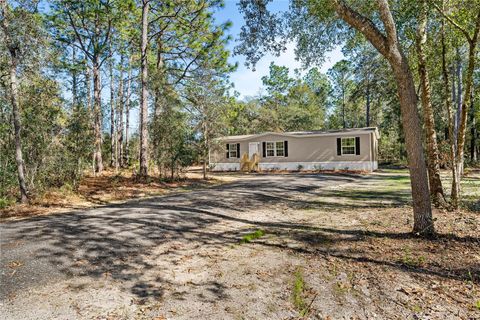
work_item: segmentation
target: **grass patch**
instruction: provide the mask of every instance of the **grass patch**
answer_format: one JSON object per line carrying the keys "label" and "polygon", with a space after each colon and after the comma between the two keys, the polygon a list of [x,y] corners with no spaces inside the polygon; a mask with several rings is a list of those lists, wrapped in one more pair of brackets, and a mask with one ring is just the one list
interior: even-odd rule
{"label": "grass patch", "polygon": [[297,269],[294,274],[293,297],[293,303],[296,309],[299,313],[301,317],[303,317],[308,313],[308,309],[307,304],[304,298],[305,284],[303,276],[301,269]]}
{"label": "grass patch", "polygon": [[14,204],[15,204],[15,199],[13,199],[5,197],[0,197],[0,209],[4,209]]}
{"label": "grass patch", "polygon": [[252,233],[247,234],[243,236],[240,242],[241,244],[248,243],[249,243],[254,240],[260,238],[266,234],[267,233],[263,230],[259,229]]}
{"label": "grass patch", "polygon": [[424,256],[417,256],[413,255],[410,249],[411,248],[404,248],[404,253],[400,261],[403,265],[414,268],[416,268],[424,265],[426,261],[426,257]]}

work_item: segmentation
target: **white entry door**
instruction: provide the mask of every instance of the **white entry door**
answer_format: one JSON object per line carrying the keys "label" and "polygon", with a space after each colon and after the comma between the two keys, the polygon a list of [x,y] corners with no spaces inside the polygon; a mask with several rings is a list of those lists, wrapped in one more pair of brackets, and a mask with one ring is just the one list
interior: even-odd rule
{"label": "white entry door", "polygon": [[250,142],[249,145],[249,157],[250,159],[253,155],[255,153],[259,154],[259,142]]}

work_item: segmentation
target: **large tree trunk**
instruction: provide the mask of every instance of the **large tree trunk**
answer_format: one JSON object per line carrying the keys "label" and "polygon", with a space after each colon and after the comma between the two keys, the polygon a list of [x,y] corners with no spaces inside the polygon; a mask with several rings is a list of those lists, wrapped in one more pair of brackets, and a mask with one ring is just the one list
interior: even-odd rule
{"label": "large tree trunk", "polygon": [[145,178],[148,174],[148,133],[147,129],[148,111],[148,90],[147,86],[148,74],[147,56],[148,36],[148,22],[149,0],[143,0],[142,13],[142,29],[141,52],[141,93],[140,116],[140,166],[139,175]]}
{"label": "large tree trunk", "polygon": [[442,58],[442,73],[444,89],[444,94],[443,98],[448,118],[448,132],[450,148],[449,150],[450,152],[451,163],[450,163],[452,174],[452,185],[450,203],[453,208],[458,207],[458,184],[459,186],[458,176],[456,172],[456,161],[455,142],[456,140],[454,132],[455,132],[455,120],[453,114],[452,102],[453,96],[453,90],[451,95],[449,90],[451,90],[449,82],[448,71],[446,57],[447,51],[446,53],[447,48],[445,42],[445,30],[444,21],[442,21],[441,30]]}
{"label": "large tree trunk", "polygon": [[6,1],[1,1],[1,7],[2,13],[1,17],[3,32],[4,30],[5,39],[4,39],[10,54],[9,68],[10,74],[10,97],[14,130],[15,144],[15,158],[17,166],[17,174],[20,192],[20,201],[27,204],[28,200],[27,190],[25,180],[21,133],[22,127],[21,122],[20,109],[18,97],[17,71],[18,59],[18,47],[11,40],[9,26],[9,10]]}
{"label": "large tree trunk", "polygon": [[115,111],[115,107],[114,94],[115,96],[114,84],[113,61],[110,61],[109,65],[110,85],[110,136],[111,140],[110,151],[111,156],[110,163],[110,167],[115,167],[117,170],[118,166],[116,155],[116,144]]}
{"label": "large tree trunk", "polygon": [[431,103],[431,90],[424,49],[427,38],[426,32],[428,8],[427,1],[423,0],[421,4],[419,20],[417,30],[416,44],[418,60],[418,70],[421,87],[421,100],[425,127],[426,139],[428,172],[430,187],[430,193],[433,201],[436,206],[445,207],[447,206],[444,196],[440,174],[439,155],[433,110]]}
{"label": "large tree trunk", "polygon": [[407,154],[408,163],[410,172],[414,214],[414,232],[421,234],[433,234],[434,232],[429,192],[428,180],[421,138],[422,133],[417,108],[417,98],[412,75],[405,57],[402,56],[400,61],[393,60],[391,64],[397,83],[397,89],[400,102]]}
{"label": "large tree trunk", "polygon": [[100,174],[103,170],[102,151],[102,142],[101,129],[102,123],[101,100],[101,84],[100,73],[99,58],[95,57],[92,70],[93,71],[94,93],[94,132],[94,150],[95,172]]}
{"label": "large tree trunk", "polygon": [[406,58],[403,54],[399,44],[395,24],[387,0],[377,0],[380,16],[385,28],[386,35],[382,34],[371,21],[351,8],[342,0],[334,0],[333,4],[336,12],[341,18],[364,35],[372,44],[389,62],[394,74],[396,81],[401,110],[402,122],[405,138],[408,164],[410,173],[413,203],[414,221],[413,233],[428,236],[434,233],[427,173],[421,137],[422,134],[417,106],[417,98],[412,75]]}
{"label": "large tree trunk", "polygon": [[117,104],[117,152],[118,150],[117,156],[117,160],[120,167],[124,167],[123,158],[123,128],[124,124],[123,121],[124,99],[124,90],[123,85],[124,81],[123,76],[124,78],[124,67],[123,69],[124,61],[124,56],[122,53],[120,61],[120,70],[119,83]]}

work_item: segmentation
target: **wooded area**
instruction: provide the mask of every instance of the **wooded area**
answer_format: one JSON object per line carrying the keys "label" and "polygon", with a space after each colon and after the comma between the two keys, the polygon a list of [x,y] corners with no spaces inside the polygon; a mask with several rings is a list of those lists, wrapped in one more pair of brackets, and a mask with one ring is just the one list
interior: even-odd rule
{"label": "wooded area", "polygon": [[[252,67],[268,51],[280,54],[288,43],[295,42],[297,55],[305,67],[292,77],[287,66],[270,64],[270,74],[262,78],[264,91],[256,96],[240,99],[228,77],[237,67],[229,63],[230,53],[226,46],[232,39],[226,35],[231,22],[214,20],[213,13],[223,5],[219,0],[156,1],[152,0],[87,0],[11,1],[1,0],[0,83],[0,206],[7,207],[18,201],[24,203],[49,189],[68,185],[75,191],[86,174],[101,175],[105,169],[134,172],[137,179],[176,179],[184,169],[193,164],[207,164],[209,150],[215,147],[215,138],[226,135],[279,131],[315,130],[377,126],[380,131],[380,158],[385,163],[407,165],[410,171],[416,234],[429,235],[434,233],[431,204],[451,210],[458,209],[462,195],[461,180],[466,166],[478,166],[480,147],[480,74],[478,45],[480,28],[480,4],[479,0],[364,1],[323,0],[319,1],[291,0],[289,12],[269,12],[268,1],[241,0],[238,5],[246,20],[234,53],[245,56]],[[318,71],[327,51],[342,46],[345,59],[338,62],[325,74]],[[449,169],[453,178],[451,190],[446,190],[440,178],[440,169]]]}

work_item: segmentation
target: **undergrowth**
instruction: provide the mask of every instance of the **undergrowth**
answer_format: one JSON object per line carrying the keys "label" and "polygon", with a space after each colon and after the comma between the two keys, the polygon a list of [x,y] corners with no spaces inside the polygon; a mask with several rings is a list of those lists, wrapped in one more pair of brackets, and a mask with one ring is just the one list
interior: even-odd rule
{"label": "undergrowth", "polygon": [[241,243],[249,243],[254,240],[260,238],[266,234],[264,230],[259,229],[252,233],[247,234],[243,236],[240,242]]}

